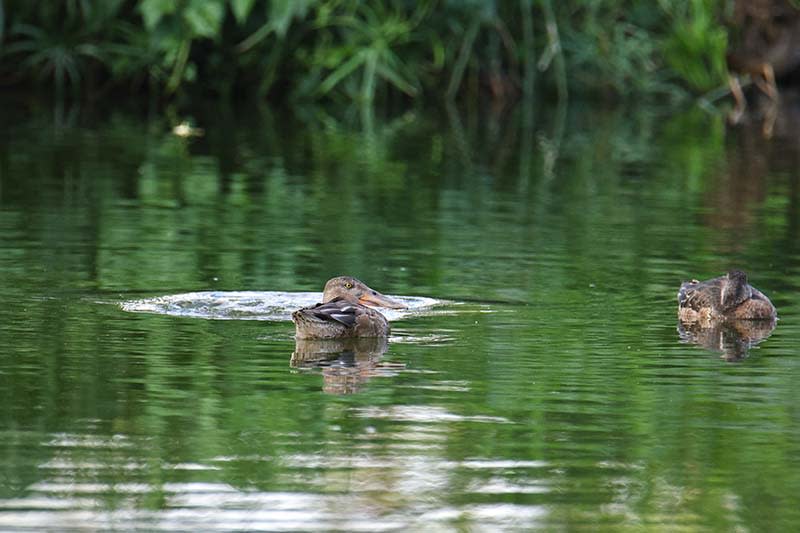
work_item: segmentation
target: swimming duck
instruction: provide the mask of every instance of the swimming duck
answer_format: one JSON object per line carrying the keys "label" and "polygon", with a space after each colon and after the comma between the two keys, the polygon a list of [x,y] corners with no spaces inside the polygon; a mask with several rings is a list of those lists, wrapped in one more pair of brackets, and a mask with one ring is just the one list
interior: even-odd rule
{"label": "swimming duck", "polygon": [[743,271],[734,270],[720,277],[701,282],[696,280],[682,283],[678,293],[679,311],[679,319],[687,321],[693,321],[701,319],[774,319],[776,315],[776,309],[767,297],[758,290],[748,284],[746,275]]}
{"label": "swimming duck", "polygon": [[296,339],[331,339],[357,337],[387,337],[389,332],[389,323],[382,314],[368,306],[380,306],[390,308],[404,308],[404,305],[372,289],[358,279],[348,276],[340,276],[329,280],[324,287],[322,303],[295,311],[292,315],[292,319],[296,324]]}

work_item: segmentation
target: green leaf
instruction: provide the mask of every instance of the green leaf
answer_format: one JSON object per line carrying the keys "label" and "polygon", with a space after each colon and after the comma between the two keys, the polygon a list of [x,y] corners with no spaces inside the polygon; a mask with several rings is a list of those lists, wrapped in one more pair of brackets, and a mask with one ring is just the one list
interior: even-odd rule
{"label": "green leaf", "polygon": [[366,55],[365,67],[364,69],[361,96],[364,102],[371,102],[374,100],[375,88],[375,81],[379,52],[371,49]]}
{"label": "green leaf", "polygon": [[337,85],[340,81],[353,72],[366,61],[367,57],[364,53],[358,53],[342,64],[327,77],[319,86],[318,91],[322,96],[327,93]]}
{"label": "green leaf", "polygon": [[174,13],[177,8],[177,0],[141,0],[139,7],[145,26],[149,30],[153,30],[164,16]]}
{"label": "green leaf", "polygon": [[239,24],[243,24],[246,20],[251,11],[254,4],[254,0],[230,0],[232,10],[234,15],[236,19]]}
{"label": "green leaf", "polygon": [[284,37],[293,19],[305,16],[309,6],[315,0],[272,0],[271,5],[270,14],[271,26],[279,37]]}
{"label": "green leaf", "polygon": [[381,64],[377,66],[378,74],[398,89],[410,96],[416,96],[417,90],[412,83],[403,78],[403,76],[397,71],[392,69],[386,64]]}
{"label": "green leaf", "polygon": [[224,0],[192,0],[184,10],[183,16],[194,36],[206,37],[211,38],[217,35],[221,26],[225,12],[224,7]]}

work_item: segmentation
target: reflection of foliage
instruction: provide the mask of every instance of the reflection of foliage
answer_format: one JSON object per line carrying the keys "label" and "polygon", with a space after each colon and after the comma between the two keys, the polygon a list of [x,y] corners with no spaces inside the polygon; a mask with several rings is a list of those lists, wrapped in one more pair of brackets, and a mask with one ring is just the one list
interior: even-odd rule
{"label": "reflection of foliage", "polygon": [[[202,81],[202,87],[222,92],[249,89],[262,97],[270,93],[309,99],[340,97],[369,104],[377,98],[413,97],[425,93],[474,96],[486,89],[499,99],[523,90],[528,94],[536,78],[540,86],[555,87],[563,98],[568,89],[633,94],[676,91],[675,78],[702,91],[721,81],[727,34],[718,21],[723,2],[712,0],[642,2],[615,0],[608,2],[555,2],[548,0],[466,2],[427,0],[420,2],[363,0],[172,0],[32,2],[8,0],[6,42],[0,71],[28,78],[50,77],[58,88],[69,82],[73,86],[96,70],[116,84],[149,78],[151,90],[166,94],[177,93]],[[16,72],[11,60],[22,59],[26,72]],[[537,67],[546,75],[535,77]]]}
{"label": "reflection of foliage", "polygon": [[[27,497],[41,481],[106,488],[91,496],[97,507],[171,512],[179,504],[169,484],[226,483],[225,494],[336,493],[347,499],[352,488],[369,486],[343,508],[397,513],[452,503],[477,487],[542,487],[547,490],[515,494],[516,505],[555,503],[534,529],[571,529],[593,524],[665,523],[671,513],[682,523],[786,530],[797,506],[786,495],[797,484],[798,472],[785,467],[796,388],[794,373],[752,372],[753,368],[792,362],[791,323],[762,346],[754,366],[721,369],[676,341],[672,284],[681,265],[703,270],[718,257],[691,214],[724,155],[724,124],[700,111],[664,118],[631,106],[611,114],[576,105],[566,116],[524,125],[518,115],[455,117],[442,126],[417,113],[360,132],[316,114],[303,125],[259,115],[253,127],[213,110],[216,120],[204,139],[177,139],[155,118],[150,128],[121,116],[91,129],[68,129],[56,138],[40,133],[54,128],[45,120],[5,137],[0,147],[3,237],[0,384],[4,397],[4,496]],[[400,324],[397,331],[423,340],[391,344],[386,359],[403,361],[413,371],[370,382],[353,398],[320,395],[321,376],[290,373],[291,325],[128,315],[106,302],[131,297],[130,292],[171,293],[203,288],[316,290],[321,279],[341,271],[365,275],[393,292],[478,299],[491,304],[466,304]],[[772,257],[797,211],[771,212],[773,229],[748,239],[749,262]],[[538,136],[561,138],[552,179],[545,179]],[[420,496],[417,471],[402,479],[408,467],[443,475]],[[508,492],[479,494],[483,504],[509,500]],[[788,296],[798,280],[776,270]],[[465,512],[457,527],[485,526]],[[773,505],[769,519],[757,511],[766,499]],[[51,445],[56,434],[79,445]],[[445,332],[454,340],[428,342]]]}
{"label": "reflection of foliage", "polygon": [[[203,140],[177,138],[156,122],[142,143],[143,132],[117,121],[101,134],[89,138],[64,131],[62,152],[44,154],[9,175],[46,176],[49,162],[61,157],[57,166],[103,200],[96,209],[116,214],[96,215],[109,222],[101,232],[102,238],[119,244],[124,254],[112,247],[99,251],[100,286],[107,289],[125,286],[144,289],[166,286],[193,287],[195,275],[222,268],[232,273],[224,279],[242,280],[267,274],[291,282],[298,271],[322,277],[341,271],[381,271],[385,258],[415,265],[413,276],[426,279],[442,251],[447,259],[466,258],[457,274],[468,285],[481,274],[481,263],[504,253],[507,227],[490,223],[494,214],[486,198],[505,194],[519,217],[575,216],[572,236],[578,249],[604,238],[602,216],[623,219],[638,210],[638,203],[619,204],[617,191],[627,183],[642,183],[643,194],[657,195],[668,208],[648,214],[654,225],[671,226],[675,211],[702,200],[702,185],[722,155],[724,125],[700,112],[678,115],[665,123],[651,109],[604,115],[585,106],[550,123],[551,116],[527,125],[520,115],[452,117],[444,130],[421,114],[409,113],[391,121],[375,119],[371,129],[361,131],[321,113],[309,115],[301,125],[261,116],[256,134],[231,116],[198,117],[212,122]],[[105,139],[101,157],[73,170],[76,154],[98,154],[98,149],[86,139]],[[124,225],[111,223],[129,218],[115,211],[115,198],[139,213]],[[19,193],[35,199],[42,184],[33,179],[20,186]],[[249,228],[242,249],[232,249],[226,243],[244,226]],[[203,250],[224,249],[227,253],[196,257],[191,250],[201,241]],[[530,270],[519,264],[512,284],[524,286]],[[117,180],[90,182],[93,171],[119,176]],[[424,240],[424,246],[401,248],[411,237]],[[703,131],[704,143],[694,142],[687,131]],[[517,245],[523,250],[531,245],[521,231]],[[448,206],[440,214],[432,211],[439,204]],[[487,293],[499,288],[488,282]],[[197,154],[198,145],[211,153]],[[708,245],[700,239],[691,246]]]}

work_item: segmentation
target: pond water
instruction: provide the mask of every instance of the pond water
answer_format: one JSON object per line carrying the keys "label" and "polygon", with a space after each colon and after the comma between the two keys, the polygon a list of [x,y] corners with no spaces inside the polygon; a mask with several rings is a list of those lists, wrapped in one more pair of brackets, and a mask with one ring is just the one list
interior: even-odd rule
{"label": "pond water", "polygon": [[[667,113],[641,107],[605,111],[573,102],[568,108],[516,108],[493,114],[451,109],[389,118],[330,116],[317,109],[292,117],[214,107],[194,117],[205,136],[177,138],[168,119],[117,112],[58,114],[18,105],[0,118],[0,417],[0,530],[76,529],[341,531],[686,530],[788,531],[800,529],[800,303],[800,144],[791,122],[778,122],[769,141],[756,123],[730,130],[723,117],[697,109]],[[288,312],[294,303],[313,301],[328,277],[352,274],[380,291],[420,304],[413,312],[393,316],[389,342],[296,344]],[[771,298],[781,316],[776,327],[752,335],[736,331],[690,332],[677,324],[675,294],[682,279],[714,277],[734,267],[748,271],[752,283]]]}

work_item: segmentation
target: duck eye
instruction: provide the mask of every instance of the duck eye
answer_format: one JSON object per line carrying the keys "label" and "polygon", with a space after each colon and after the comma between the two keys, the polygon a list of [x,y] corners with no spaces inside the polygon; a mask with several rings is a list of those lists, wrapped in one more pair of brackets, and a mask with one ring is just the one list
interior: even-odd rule
{"label": "duck eye", "polygon": [[351,289],[353,286],[353,284],[349,282],[346,282],[345,284],[345,288],[347,289]]}

